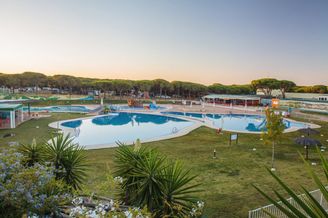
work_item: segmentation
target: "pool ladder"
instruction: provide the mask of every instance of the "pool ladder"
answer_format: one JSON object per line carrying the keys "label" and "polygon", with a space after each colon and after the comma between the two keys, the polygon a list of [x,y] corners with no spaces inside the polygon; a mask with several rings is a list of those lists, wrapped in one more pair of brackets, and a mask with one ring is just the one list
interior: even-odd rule
{"label": "pool ladder", "polygon": [[80,128],[75,128],[74,133],[75,133],[75,137],[78,137],[80,133]]}
{"label": "pool ladder", "polygon": [[173,135],[174,134],[178,132],[178,131],[177,127],[173,127],[172,130]]}

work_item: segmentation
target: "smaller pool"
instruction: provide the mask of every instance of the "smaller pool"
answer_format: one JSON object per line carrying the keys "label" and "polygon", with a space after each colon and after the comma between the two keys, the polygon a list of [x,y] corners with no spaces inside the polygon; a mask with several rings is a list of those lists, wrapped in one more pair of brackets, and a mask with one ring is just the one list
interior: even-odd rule
{"label": "smaller pool", "polygon": [[[91,110],[84,106],[48,106],[46,107],[32,107],[30,108],[31,112],[68,112],[83,113],[87,113]],[[24,107],[23,109],[24,111],[28,111],[28,107]]]}

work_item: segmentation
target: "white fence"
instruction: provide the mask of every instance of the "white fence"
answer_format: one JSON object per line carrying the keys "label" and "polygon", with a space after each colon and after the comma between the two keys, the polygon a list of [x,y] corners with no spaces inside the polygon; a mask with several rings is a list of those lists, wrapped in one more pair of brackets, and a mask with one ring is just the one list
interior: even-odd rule
{"label": "white fence", "polygon": [[[284,214],[284,213],[273,204],[271,204],[269,205],[249,211],[249,213],[248,217],[251,218],[267,218],[271,217],[267,215],[264,211],[265,210],[270,213],[276,216],[276,217],[287,218],[289,217]],[[320,204],[327,212],[328,209],[328,203],[323,196],[320,190],[319,189],[310,192],[311,194]],[[290,198],[286,200],[293,205],[295,207],[299,209],[301,209],[301,208],[293,198]],[[304,194],[298,196],[302,198],[306,198],[306,195]],[[281,203],[283,202],[278,202],[280,205],[285,206]],[[328,187],[327,185],[326,190]]]}

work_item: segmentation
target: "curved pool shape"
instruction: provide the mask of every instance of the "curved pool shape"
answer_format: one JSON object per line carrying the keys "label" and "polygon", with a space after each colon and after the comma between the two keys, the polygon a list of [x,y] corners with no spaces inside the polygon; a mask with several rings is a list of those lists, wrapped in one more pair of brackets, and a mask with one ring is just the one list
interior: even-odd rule
{"label": "curved pool shape", "polygon": [[176,134],[180,132],[183,129],[193,126],[195,123],[192,121],[188,121],[183,119],[170,117],[159,115],[136,113],[130,113],[120,112],[120,113],[90,118],[68,121],[59,124],[63,127],[69,128],[74,137],[73,141],[87,147],[87,149],[106,147],[115,147],[117,142],[130,143],[135,142],[138,138],[142,141],[149,141]]}
{"label": "curved pool shape", "polygon": [[[222,128],[223,130],[239,132],[245,132],[260,133],[266,130],[266,121],[265,116],[257,115],[232,114],[208,114],[195,113],[173,112],[162,112],[162,114],[183,116],[200,119],[206,123],[217,128]],[[308,128],[307,124],[288,120],[284,119],[284,123],[287,129],[294,128]]]}
{"label": "curved pool shape", "polygon": [[[31,112],[46,112],[44,111],[53,112],[68,112],[83,113],[87,113],[91,111],[86,107],[84,106],[49,106],[47,107],[32,107],[30,108]],[[28,111],[28,108],[26,107],[23,108],[24,111]]]}

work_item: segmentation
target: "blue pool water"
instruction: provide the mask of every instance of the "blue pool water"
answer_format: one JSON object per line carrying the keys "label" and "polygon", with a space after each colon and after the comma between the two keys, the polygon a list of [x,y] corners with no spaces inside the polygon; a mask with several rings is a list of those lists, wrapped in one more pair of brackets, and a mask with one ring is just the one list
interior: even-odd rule
{"label": "blue pool water", "polygon": [[[119,113],[96,117],[78,120],[69,121],[61,123],[61,126],[71,128],[72,135],[75,136],[74,141],[84,146],[88,149],[103,147],[109,147],[114,146],[117,141],[128,143],[134,142],[138,138],[142,141],[155,139],[161,137],[168,136],[178,132],[183,129],[194,125],[194,122],[178,118],[169,117],[160,115],[121,112]],[[108,146],[100,146],[102,145],[110,145]]]}
{"label": "blue pool water", "polygon": [[[46,111],[51,112],[71,112],[84,113],[88,113],[90,110],[84,106],[50,106],[46,107],[32,107],[30,108],[31,112],[42,112]],[[23,108],[24,111],[28,111],[28,108],[26,107]]]}
{"label": "blue pool water", "polygon": [[[172,115],[184,116],[188,117],[197,118],[209,123],[218,128],[222,128],[223,130],[241,132],[255,132],[259,133],[265,131],[266,127],[266,121],[264,116],[258,115],[231,114],[206,114],[194,113],[172,112],[162,112],[163,114]],[[286,129],[294,127],[299,128],[307,128],[307,125],[304,123],[295,122],[287,120],[284,120],[284,122]]]}

